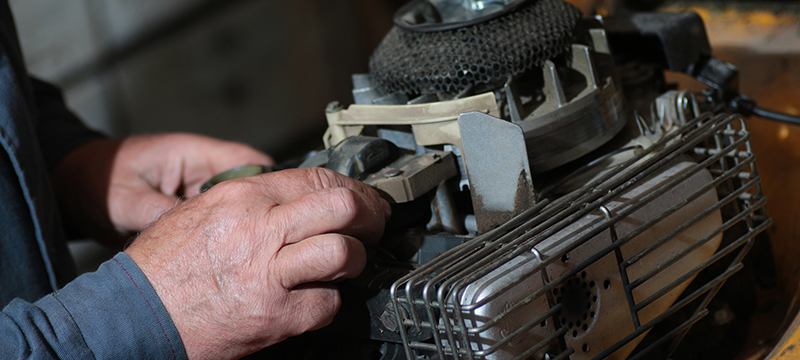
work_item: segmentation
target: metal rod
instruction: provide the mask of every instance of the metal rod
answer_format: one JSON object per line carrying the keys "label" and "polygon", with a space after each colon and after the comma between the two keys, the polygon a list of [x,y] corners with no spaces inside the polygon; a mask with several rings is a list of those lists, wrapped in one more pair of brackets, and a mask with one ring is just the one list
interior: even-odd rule
{"label": "metal rod", "polygon": [[[503,346],[507,344],[515,338],[527,332],[532,328],[539,325],[541,321],[551,316],[561,310],[561,307],[554,307],[541,315],[524,326],[517,329],[500,341],[497,342],[487,349],[475,352],[474,356],[483,357],[493,353]],[[539,342],[534,346],[537,350],[554,339],[548,340],[549,337]],[[569,331],[567,327],[563,326],[559,329],[564,330],[562,335]],[[555,308],[559,309],[554,311]]]}
{"label": "metal rod", "polygon": [[[707,234],[703,237],[667,260],[662,262],[652,270],[638,278],[634,282],[634,287],[637,287],[648,280],[655,276],[668,267],[672,265],[689,253],[704,245],[709,241],[718,235],[721,235],[722,233],[747,216],[752,214],[757,209],[754,209],[749,212],[743,212],[739,213],[734,217],[725,222],[719,227]],[[762,199],[759,203],[758,207],[762,206],[766,203],[766,199]]]}
{"label": "metal rod", "polygon": [[635,306],[638,312],[662,296],[676,286],[698,273],[723,257],[727,255],[750,239],[756,234],[767,227],[770,223],[765,223],[760,226],[758,231],[753,232],[749,232],[727,246],[722,250],[717,252],[712,256],[690,271],[686,273],[668,285]]}
{"label": "metal rod", "polygon": [[[771,223],[771,219],[769,219],[750,231],[753,235],[746,243],[742,250],[732,262],[732,267],[735,262],[740,264],[744,257],[749,251],[752,247],[754,243],[756,235],[767,228]],[[711,300],[721,288],[722,284],[719,284],[710,292],[703,301],[698,307],[698,309],[707,307]],[[671,345],[670,354],[677,348],[678,342],[681,341],[685,333],[684,333]]]}
{"label": "metal rod", "polygon": [[[760,177],[752,181],[745,186],[743,186],[731,195],[729,195],[719,201],[712,207],[707,209],[685,224],[693,224],[713,212],[717,210],[726,204],[736,199],[742,193],[759,181]],[[624,264],[627,267],[638,261],[643,257],[647,255],[673,236],[685,230],[684,225],[679,228],[674,230],[638,253],[630,257]],[[719,177],[708,184],[688,197],[682,202],[673,206],[676,210],[701,196],[712,188],[725,181],[724,177]],[[666,213],[671,211],[667,210]],[[729,170],[729,172],[734,170]]]}
{"label": "metal rod", "polygon": [[710,282],[706,284],[675,304],[666,311],[658,315],[658,316],[641,327],[635,330],[613,345],[609,347],[599,354],[593,359],[602,359],[610,355],[637,337],[648,331],[655,325],[685,306],[687,304],[709,290],[718,283],[723,281],[740,270],[743,266],[741,263],[736,266],[730,268]]}
{"label": "metal rod", "polygon": [[[531,348],[519,355],[513,359],[518,360],[526,359],[535,352],[541,349],[545,345],[549,343],[558,338],[561,338],[570,330],[566,327],[561,327],[558,331],[549,336],[538,344],[544,344],[539,347]],[[574,349],[570,348],[566,350],[561,354],[567,353],[567,355],[574,353]]]}
{"label": "metal rod", "polygon": [[687,331],[698,321],[708,315],[709,312],[708,309],[703,309],[703,310],[695,314],[686,321],[674,329],[669,332],[661,338],[633,356],[626,360],[638,360],[643,358],[643,356],[649,353],[659,346],[663,344],[671,338],[678,334],[678,332]]}
{"label": "metal rod", "polygon": [[[561,353],[556,357],[551,359],[552,360],[562,360],[567,358],[575,352],[574,348],[571,347]],[[514,359],[517,360],[519,359]]]}
{"label": "metal rod", "polygon": [[[631,319],[633,322],[634,328],[638,328],[641,326],[639,317],[637,312],[633,310],[635,307],[635,303],[631,289],[626,269],[622,265],[624,258],[621,251],[621,247],[616,247],[614,250],[620,276],[627,303],[630,311]],[[615,228],[615,223],[609,223],[610,238],[612,243],[613,244],[618,242],[618,237]],[[611,218],[612,218],[610,210],[604,205],[599,208],[604,215],[607,222],[610,222]]]}

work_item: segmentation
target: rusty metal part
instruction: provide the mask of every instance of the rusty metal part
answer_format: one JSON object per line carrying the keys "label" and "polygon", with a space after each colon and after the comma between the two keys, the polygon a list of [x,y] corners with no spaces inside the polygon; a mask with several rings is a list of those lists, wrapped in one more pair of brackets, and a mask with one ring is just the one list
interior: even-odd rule
{"label": "rusty metal part", "polygon": [[526,148],[524,133],[520,126],[479,112],[471,112],[460,115],[458,121],[463,145],[462,154],[469,179],[472,200],[479,233],[484,233],[504,223],[533,205],[534,189]]}
{"label": "rusty metal part", "polygon": [[459,213],[450,190],[450,188],[446,182],[442,182],[437,188],[436,193],[431,203],[432,214],[432,218],[427,228],[428,231],[435,232],[439,232],[443,231],[452,234],[463,235],[468,234],[464,224],[464,216]]}

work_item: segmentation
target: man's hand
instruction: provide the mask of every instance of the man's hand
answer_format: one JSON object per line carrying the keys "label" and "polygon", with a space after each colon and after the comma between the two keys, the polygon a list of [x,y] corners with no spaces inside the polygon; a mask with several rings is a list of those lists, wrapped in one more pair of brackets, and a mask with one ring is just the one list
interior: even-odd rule
{"label": "man's hand", "polygon": [[126,252],[139,266],[154,286],[175,324],[191,359],[219,359],[240,357],[293,336],[329,324],[340,305],[338,289],[329,282],[357,276],[365,265],[365,250],[360,241],[377,242],[391,208],[372,188],[324,168],[287,170],[220,183],[207,192],[181,204],[163,215],[136,239]]}
{"label": "man's hand", "polygon": [[122,139],[100,140],[86,144],[71,153],[58,165],[53,177],[54,186],[68,220],[85,234],[121,248],[121,240],[129,237],[142,229],[159,215],[176,204],[181,197],[192,197],[198,194],[201,184],[214,175],[235,167],[252,164],[272,165],[274,161],[270,157],[248,146],[197,135],[185,134],[137,136]]}

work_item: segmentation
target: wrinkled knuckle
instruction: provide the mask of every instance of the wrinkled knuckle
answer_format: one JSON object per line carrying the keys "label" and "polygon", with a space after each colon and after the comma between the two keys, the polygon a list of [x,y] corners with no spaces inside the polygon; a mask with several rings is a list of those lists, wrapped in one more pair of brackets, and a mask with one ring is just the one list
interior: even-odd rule
{"label": "wrinkled knuckle", "polygon": [[327,289],[327,291],[322,291],[317,294],[319,294],[315,302],[316,306],[315,316],[318,322],[317,327],[328,325],[332,322],[335,315],[338,311],[341,305],[341,298],[338,289]]}
{"label": "wrinkled knuckle", "polygon": [[352,190],[344,188],[337,188],[331,191],[331,200],[332,210],[338,218],[345,222],[349,222],[357,218],[359,207],[359,199],[357,194]]}
{"label": "wrinkled knuckle", "polygon": [[292,321],[303,325],[296,328],[287,335],[292,336],[296,336],[307,331],[316,330],[328,325],[332,322],[341,305],[341,298],[338,289],[332,288],[321,288],[314,290],[305,300],[305,305],[301,308],[295,309],[294,314],[302,319],[298,322],[296,318]]}
{"label": "wrinkled knuckle", "polygon": [[342,236],[331,236],[326,243],[325,255],[330,261],[331,270],[340,271],[348,265],[350,252],[349,249],[349,242]]}
{"label": "wrinkled knuckle", "polygon": [[246,179],[236,179],[221,182],[210,189],[209,192],[215,191],[213,192],[225,198],[230,198],[239,199],[253,196],[253,186],[251,182]]}
{"label": "wrinkled knuckle", "polygon": [[332,321],[335,314],[337,313],[341,306],[341,297],[339,291],[336,289],[332,290],[326,300],[328,304],[328,312],[329,316],[328,323]]}
{"label": "wrinkled knuckle", "polygon": [[341,176],[334,171],[324,168],[316,167],[314,168],[307,168],[307,175],[312,182],[316,185],[317,189],[333,188],[338,186],[340,182],[339,177]]}

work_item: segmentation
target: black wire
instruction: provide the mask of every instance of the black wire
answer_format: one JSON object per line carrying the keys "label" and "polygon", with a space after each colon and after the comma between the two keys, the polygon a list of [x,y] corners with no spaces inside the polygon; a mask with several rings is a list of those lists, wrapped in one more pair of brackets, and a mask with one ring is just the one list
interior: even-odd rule
{"label": "black wire", "polygon": [[775,121],[782,122],[795,125],[800,125],[800,117],[788,114],[778,112],[758,107],[754,107],[752,110],[752,114],[760,117]]}

